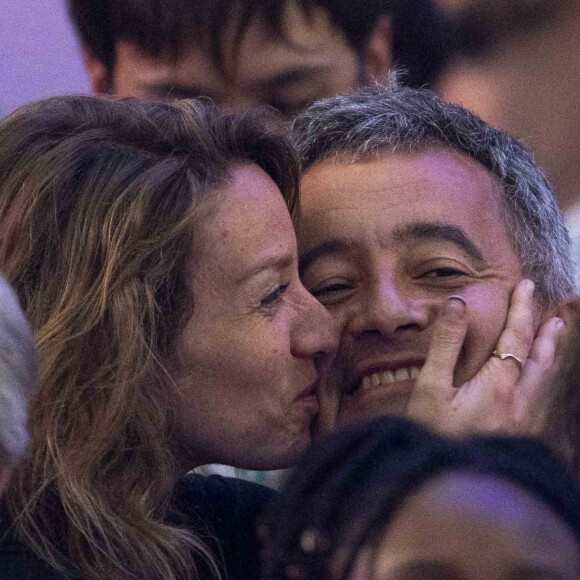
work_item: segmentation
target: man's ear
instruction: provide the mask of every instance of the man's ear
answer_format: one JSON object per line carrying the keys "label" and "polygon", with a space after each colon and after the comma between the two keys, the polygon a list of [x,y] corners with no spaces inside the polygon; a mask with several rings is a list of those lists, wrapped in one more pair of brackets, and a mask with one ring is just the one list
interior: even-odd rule
{"label": "man's ear", "polygon": [[575,320],[579,319],[580,315],[580,296],[576,294],[569,294],[558,304],[546,311],[543,316],[544,321],[553,316],[558,316],[564,320],[568,326],[572,325]]}
{"label": "man's ear", "polygon": [[112,86],[113,86],[111,73],[107,68],[104,63],[97,59],[93,53],[84,47],[83,54],[84,65],[90,80],[91,92],[94,94],[112,94]]}
{"label": "man's ear", "polygon": [[365,82],[369,82],[374,79],[378,80],[382,80],[386,78],[393,65],[393,37],[391,21],[387,15],[383,15],[378,19],[376,24],[369,36],[362,55],[364,67]]}

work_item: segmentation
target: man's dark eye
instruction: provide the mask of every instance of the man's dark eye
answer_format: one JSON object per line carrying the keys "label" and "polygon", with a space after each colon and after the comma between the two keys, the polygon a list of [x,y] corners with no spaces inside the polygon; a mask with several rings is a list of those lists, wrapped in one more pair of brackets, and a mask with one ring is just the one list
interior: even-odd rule
{"label": "man's dark eye", "polygon": [[465,272],[452,268],[437,268],[425,273],[423,276],[428,278],[443,277],[460,276],[465,275]]}
{"label": "man's dark eye", "polygon": [[312,295],[316,297],[351,289],[347,284],[336,283],[313,290],[310,291]]}

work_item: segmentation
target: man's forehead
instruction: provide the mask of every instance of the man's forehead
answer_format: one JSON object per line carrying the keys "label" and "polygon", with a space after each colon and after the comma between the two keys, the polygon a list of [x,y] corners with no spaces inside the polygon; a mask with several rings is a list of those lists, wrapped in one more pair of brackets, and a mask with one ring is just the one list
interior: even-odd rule
{"label": "man's forehead", "polygon": [[[316,71],[320,68],[334,63],[328,48],[349,48],[345,33],[332,22],[328,11],[320,6],[313,5],[307,10],[299,1],[286,2],[278,27],[271,25],[265,15],[257,15],[242,31],[224,35],[222,48],[225,59],[224,64],[233,77],[239,77],[242,70],[245,82],[249,85],[257,84],[279,73],[282,68],[299,72],[303,69]],[[336,58],[341,58],[340,52]]]}
{"label": "man's forehead", "polygon": [[448,203],[447,193],[453,189],[463,198],[482,194],[499,201],[502,186],[498,178],[482,165],[466,155],[448,147],[436,145],[422,148],[414,151],[399,149],[392,151],[382,151],[371,157],[356,158],[352,155],[341,154],[314,164],[302,177],[302,207],[309,212],[339,209],[350,199],[355,209],[357,200],[372,201],[385,207],[410,199],[422,199],[427,205],[439,196],[444,203]]}
{"label": "man's forehead", "polygon": [[451,149],[440,147],[414,152],[389,153],[366,161],[326,161],[312,167],[303,178],[300,217],[297,223],[297,233],[301,254],[331,241],[342,240],[342,251],[373,246],[407,248],[432,242],[452,244],[481,264],[489,259],[499,261],[510,245],[504,219],[501,214],[500,188],[499,181],[482,165]]}
{"label": "man's forehead", "polygon": [[[258,3],[251,11],[244,2],[233,2],[227,16],[221,15],[220,22],[210,23],[212,30],[202,31],[194,36],[183,35],[179,49],[175,51],[178,57],[182,54],[197,52],[207,59],[227,78],[234,79],[242,69],[246,78],[252,72],[248,67],[247,59],[251,58],[251,66],[255,68],[254,59],[266,54],[271,61],[279,53],[284,55],[289,52],[296,55],[302,54],[306,60],[314,53],[323,52],[329,39],[326,33],[332,33],[333,38],[342,37],[347,43],[345,33],[332,22],[328,10],[318,5],[291,0],[282,2],[276,8],[275,14],[265,13],[269,5]],[[268,71],[255,71],[255,74],[267,75]],[[215,34],[214,29],[219,29],[219,35]],[[268,65],[268,60],[264,59],[264,65]]]}
{"label": "man's forehead", "polygon": [[[378,244],[384,246],[395,246],[401,249],[405,247],[411,247],[415,244],[444,243],[452,245],[462,252],[481,268],[487,268],[488,264],[480,249],[461,227],[452,223],[428,221],[401,224],[397,226],[385,237],[379,236]],[[342,257],[349,254],[354,259],[358,258],[364,241],[350,236],[347,230],[343,235],[329,238],[308,248],[301,248],[299,259],[299,269],[301,273],[311,264],[320,258]]]}

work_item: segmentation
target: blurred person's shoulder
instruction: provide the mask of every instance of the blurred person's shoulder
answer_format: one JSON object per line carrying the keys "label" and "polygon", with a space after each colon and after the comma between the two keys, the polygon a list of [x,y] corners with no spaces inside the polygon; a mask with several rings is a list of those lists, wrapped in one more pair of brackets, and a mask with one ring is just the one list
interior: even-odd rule
{"label": "blurred person's shoulder", "polygon": [[259,578],[259,555],[260,547],[257,531],[258,519],[266,507],[276,495],[275,491],[267,487],[242,479],[216,475],[206,476],[190,473],[179,481],[174,491],[172,522],[194,531],[216,554],[221,555],[226,568],[229,580],[250,580]]}
{"label": "blurred person's shoulder", "polygon": [[14,580],[62,580],[62,575],[50,567],[27,547],[24,543],[20,541],[15,531],[14,526],[3,501],[0,505],[0,578]]}

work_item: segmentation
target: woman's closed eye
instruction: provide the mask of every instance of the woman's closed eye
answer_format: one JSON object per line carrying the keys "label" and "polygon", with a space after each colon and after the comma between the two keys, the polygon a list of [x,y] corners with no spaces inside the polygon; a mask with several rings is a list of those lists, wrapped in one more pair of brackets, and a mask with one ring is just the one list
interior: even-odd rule
{"label": "woman's closed eye", "polygon": [[289,284],[278,285],[278,287],[261,300],[261,306],[266,307],[272,306],[279,302],[288,288]]}

